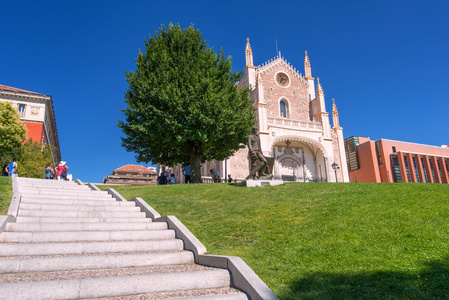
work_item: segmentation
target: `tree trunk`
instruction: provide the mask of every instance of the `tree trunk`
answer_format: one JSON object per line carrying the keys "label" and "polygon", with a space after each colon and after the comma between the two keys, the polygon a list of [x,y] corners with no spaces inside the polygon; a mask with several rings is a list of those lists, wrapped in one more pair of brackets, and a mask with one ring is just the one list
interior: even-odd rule
{"label": "tree trunk", "polygon": [[191,174],[191,182],[194,183],[202,183],[201,172],[201,156],[197,154],[198,155],[195,155],[191,156],[190,160]]}

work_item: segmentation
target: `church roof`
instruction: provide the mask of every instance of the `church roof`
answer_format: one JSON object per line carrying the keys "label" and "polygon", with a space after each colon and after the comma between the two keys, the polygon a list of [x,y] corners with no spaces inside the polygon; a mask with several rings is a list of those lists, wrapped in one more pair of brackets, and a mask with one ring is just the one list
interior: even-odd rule
{"label": "church roof", "polygon": [[123,172],[140,173],[154,174],[157,173],[153,171],[146,167],[139,165],[128,164],[128,165],[123,166],[114,170],[113,172]]}
{"label": "church roof", "polygon": [[39,95],[43,95],[43,94],[30,91],[25,90],[12,87],[7,86],[5,85],[1,85],[0,83],[0,91],[5,91],[14,92],[23,93]]}
{"label": "church roof", "polygon": [[262,73],[263,74],[279,67],[285,67],[289,74],[294,76],[302,82],[307,85],[308,85],[308,83],[302,75],[302,74],[297,71],[293,66],[282,57],[281,56],[280,52],[279,51],[279,55],[273,59],[270,60],[262,64],[262,65],[257,68],[258,73]]}

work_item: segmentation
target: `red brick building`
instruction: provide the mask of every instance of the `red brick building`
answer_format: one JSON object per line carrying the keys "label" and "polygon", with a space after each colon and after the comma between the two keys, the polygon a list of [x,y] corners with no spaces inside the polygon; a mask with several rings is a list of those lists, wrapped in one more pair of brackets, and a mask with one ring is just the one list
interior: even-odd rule
{"label": "red brick building", "polygon": [[129,165],[129,164],[116,169],[115,169],[112,174],[105,178],[103,182],[105,184],[117,184],[140,185],[156,185],[156,181],[157,177],[156,171],[150,167],[146,167],[138,165]]}
{"label": "red brick building", "polygon": [[449,183],[449,147],[446,145],[440,147],[406,142],[383,139],[372,141],[368,138],[354,136],[349,138],[345,139],[345,144],[348,166],[351,182],[413,182],[436,183]]}
{"label": "red brick building", "polygon": [[27,140],[30,139],[43,143],[52,145],[55,149],[53,152],[53,161],[57,162],[61,160],[60,148],[54,111],[52,97],[47,95],[2,85],[0,85],[0,101],[8,102],[19,111],[21,121],[25,124],[28,130],[27,136]]}

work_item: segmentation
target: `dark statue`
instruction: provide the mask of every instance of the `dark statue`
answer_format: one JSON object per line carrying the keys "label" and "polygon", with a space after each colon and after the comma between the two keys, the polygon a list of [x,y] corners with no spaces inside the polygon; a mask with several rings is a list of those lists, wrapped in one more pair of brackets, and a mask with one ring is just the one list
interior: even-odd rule
{"label": "dark statue", "polygon": [[265,157],[262,152],[260,144],[260,138],[257,132],[257,128],[253,128],[252,133],[248,138],[248,143],[250,162],[251,162],[250,169],[250,173],[245,180],[252,179],[273,179],[272,170],[274,159]]}

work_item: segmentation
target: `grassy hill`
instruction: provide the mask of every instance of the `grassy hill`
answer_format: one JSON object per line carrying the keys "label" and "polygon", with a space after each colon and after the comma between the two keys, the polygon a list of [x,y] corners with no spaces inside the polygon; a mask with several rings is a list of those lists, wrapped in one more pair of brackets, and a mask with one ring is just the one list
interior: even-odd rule
{"label": "grassy hill", "polygon": [[449,184],[380,184],[290,183],[282,186],[257,188],[248,188],[230,184],[211,184],[139,187],[117,186],[112,187],[126,198],[141,197],[162,215],[175,215],[199,238],[211,254],[241,256],[281,299],[388,299],[395,298],[410,299],[449,298]]}
{"label": "grassy hill", "polygon": [[12,196],[12,192],[11,179],[10,177],[6,177],[0,176],[0,215],[6,215],[9,207]]}

